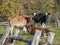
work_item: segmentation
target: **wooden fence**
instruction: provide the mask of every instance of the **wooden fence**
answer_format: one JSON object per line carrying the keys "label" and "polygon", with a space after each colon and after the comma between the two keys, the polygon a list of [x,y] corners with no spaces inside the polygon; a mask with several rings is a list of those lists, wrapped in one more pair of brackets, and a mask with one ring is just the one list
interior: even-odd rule
{"label": "wooden fence", "polygon": [[0,22],[0,26],[8,26],[8,22]]}

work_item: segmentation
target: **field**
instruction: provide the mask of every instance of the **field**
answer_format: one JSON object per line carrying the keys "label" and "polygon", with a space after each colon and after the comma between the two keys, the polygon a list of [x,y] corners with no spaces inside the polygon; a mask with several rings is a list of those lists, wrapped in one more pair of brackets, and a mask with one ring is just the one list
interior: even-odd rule
{"label": "field", "polygon": [[[55,37],[53,43],[53,44],[58,45],[60,44],[60,27],[50,26],[47,28],[55,33]],[[22,31],[19,33],[20,36],[24,38],[33,39],[33,36],[28,34],[27,32],[27,34],[23,34]],[[26,42],[18,41],[16,41],[14,45],[28,45]],[[5,30],[4,31],[5,27],[3,28],[4,27],[0,27],[0,34],[3,34]],[[42,42],[45,42],[45,38],[43,37],[42,36],[40,41]]]}

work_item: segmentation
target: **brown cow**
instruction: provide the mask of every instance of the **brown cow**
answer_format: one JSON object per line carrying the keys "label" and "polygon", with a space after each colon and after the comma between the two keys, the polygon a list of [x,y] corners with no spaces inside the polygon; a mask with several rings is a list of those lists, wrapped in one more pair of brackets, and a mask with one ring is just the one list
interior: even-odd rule
{"label": "brown cow", "polygon": [[51,31],[46,28],[41,28],[33,26],[30,26],[29,29],[29,34],[35,35],[34,34],[36,30],[38,30],[42,31],[41,37],[42,36],[44,36],[46,39],[46,41],[44,45],[51,45],[53,41],[54,37],[55,34]]}
{"label": "brown cow", "polygon": [[29,24],[29,21],[31,17],[29,16],[10,16],[8,19],[9,23],[8,21],[10,28],[11,26],[11,36],[12,34],[13,28],[16,26],[22,28],[24,29],[22,30],[26,32],[26,27],[25,26]]}
{"label": "brown cow", "polygon": [[47,33],[50,32],[52,32],[46,28],[42,28],[41,26],[41,28],[34,26],[30,26],[29,29],[29,34],[30,34],[34,35],[36,30],[38,30],[42,31],[42,37],[43,35],[47,36]]}

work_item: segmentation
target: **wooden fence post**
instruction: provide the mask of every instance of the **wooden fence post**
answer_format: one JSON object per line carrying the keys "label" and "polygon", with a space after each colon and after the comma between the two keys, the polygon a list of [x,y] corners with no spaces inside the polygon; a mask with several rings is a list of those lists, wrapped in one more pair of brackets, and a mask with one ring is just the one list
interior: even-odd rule
{"label": "wooden fence post", "polygon": [[34,37],[32,41],[31,45],[38,45],[39,44],[39,40],[41,36],[42,31],[38,30],[36,30]]}
{"label": "wooden fence post", "polygon": [[56,34],[52,32],[48,32],[48,36],[47,36],[45,45],[52,45],[53,40],[55,35]]}

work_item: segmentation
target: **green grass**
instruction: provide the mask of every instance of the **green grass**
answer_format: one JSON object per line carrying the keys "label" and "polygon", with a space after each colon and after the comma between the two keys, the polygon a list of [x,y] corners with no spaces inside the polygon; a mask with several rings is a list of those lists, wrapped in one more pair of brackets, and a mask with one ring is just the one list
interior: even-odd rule
{"label": "green grass", "polygon": [[[54,32],[55,33],[55,37],[53,43],[54,44],[60,44],[60,27],[49,26],[48,29]],[[21,36],[29,39],[33,39],[33,36],[27,34],[27,35],[20,34]],[[26,43],[17,41],[20,43],[17,45],[28,45]],[[40,41],[42,42],[45,42],[45,38],[43,37],[42,36]],[[24,44],[21,44],[22,43]]]}
{"label": "green grass", "polygon": [[56,44],[60,44],[60,27],[49,27],[51,28],[47,28],[49,29],[55,33],[55,35],[54,42],[52,43]]}
{"label": "green grass", "polygon": [[1,27],[0,28],[0,34],[3,34],[5,30],[5,28]]}
{"label": "green grass", "polygon": [[[32,40],[33,38],[33,36],[28,34],[27,32],[27,34],[23,34],[23,33],[24,32],[20,31],[19,35],[24,38],[26,38]],[[16,41],[15,44],[15,45],[19,44],[17,45],[28,45],[28,43],[20,41]]]}
{"label": "green grass", "polygon": [[[59,44],[60,42],[60,27],[49,26],[48,29],[54,32],[55,34],[55,38],[54,39],[53,44]],[[33,36],[28,34],[27,32],[27,34],[23,34],[22,31],[18,34],[21,36],[21,37],[31,39],[32,41],[33,37]],[[29,45],[25,42],[19,41],[15,41],[15,44],[13,45]],[[0,28],[0,34],[3,34],[5,30],[2,28]],[[42,36],[40,41],[43,42],[45,41],[45,38],[43,37]]]}

